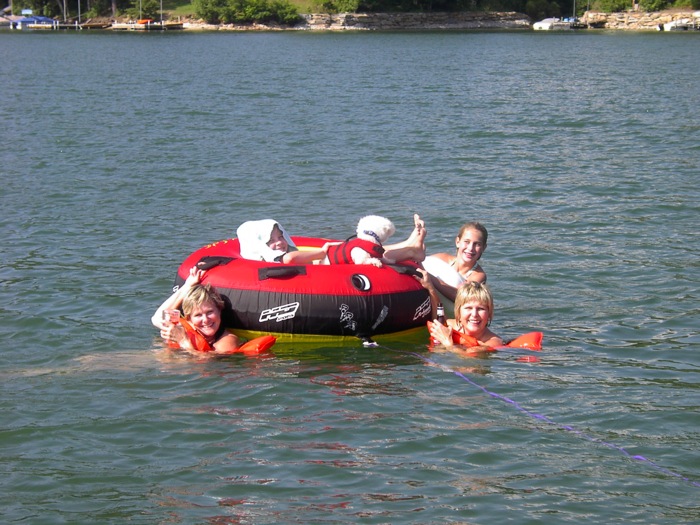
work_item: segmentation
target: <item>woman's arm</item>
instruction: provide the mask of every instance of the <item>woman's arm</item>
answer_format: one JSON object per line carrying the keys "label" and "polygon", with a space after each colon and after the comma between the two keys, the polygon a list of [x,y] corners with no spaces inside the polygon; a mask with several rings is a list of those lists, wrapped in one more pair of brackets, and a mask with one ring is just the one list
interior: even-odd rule
{"label": "woman's arm", "polygon": [[494,348],[504,346],[504,342],[500,337],[489,330],[487,334],[484,335],[484,340],[479,342],[483,345],[490,348]]}
{"label": "woman's arm", "polygon": [[213,344],[214,353],[227,354],[231,353],[238,349],[241,345],[241,341],[234,333],[226,332],[224,336],[223,336]]}
{"label": "woman's arm", "polygon": [[435,289],[446,298],[453,303],[455,301],[457,292],[457,288],[445,283],[435,276],[429,275],[431,281]]}
{"label": "woman's arm", "polygon": [[170,326],[170,323],[165,322],[163,318],[163,310],[179,309],[187,292],[196,284],[200,283],[205,271],[198,269],[196,266],[190,269],[190,273],[184,284],[161,304],[154,314],[151,319],[153,325],[162,330]]}
{"label": "woman's arm", "polygon": [[413,277],[428,291],[430,297],[431,305],[431,319],[436,319],[437,313],[437,306],[439,302],[440,304],[440,299],[434,286],[430,274],[426,270],[420,269],[416,269],[420,277],[417,275]]}

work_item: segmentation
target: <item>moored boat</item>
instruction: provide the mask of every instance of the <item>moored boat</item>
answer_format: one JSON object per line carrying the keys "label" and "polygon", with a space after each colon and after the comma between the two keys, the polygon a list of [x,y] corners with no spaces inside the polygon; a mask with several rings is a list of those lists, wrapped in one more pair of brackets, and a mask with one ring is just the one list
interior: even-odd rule
{"label": "moored boat", "polygon": [[118,22],[112,23],[111,28],[112,30],[125,31],[155,31],[176,30],[180,30],[184,29],[184,24],[180,22],[159,21],[155,21],[151,19],[141,19],[141,20],[126,22]]}
{"label": "moored boat", "polygon": [[693,13],[694,19],[686,18],[675,20],[657,26],[657,30],[670,32],[677,31],[681,31],[696,30],[700,29],[700,12]]}
{"label": "moored boat", "polygon": [[568,30],[572,29],[572,23],[569,19],[553,18],[546,18],[533,24],[533,30],[545,30],[549,31],[562,30]]}

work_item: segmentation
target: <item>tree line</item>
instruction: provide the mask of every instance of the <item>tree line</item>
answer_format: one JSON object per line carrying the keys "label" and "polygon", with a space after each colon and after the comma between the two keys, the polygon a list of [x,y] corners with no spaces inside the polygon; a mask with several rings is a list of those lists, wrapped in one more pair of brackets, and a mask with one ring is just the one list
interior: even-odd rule
{"label": "tree line", "polygon": [[[550,17],[563,17],[580,16],[587,10],[607,12],[620,12],[630,10],[634,0],[536,0],[312,0],[315,13],[368,12],[448,12],[475,11],[480,12],[513,11],[527,14],[534,20]],[[35,14],[64,20],[76,18],[80,11],[82,20],[86,18],[128,16],[132,18],[147,18],[160,19],[160,0],[14,0],[13,10],[16,14],[23,9],[32,9]],[[254,23],[293,25],[299,20],[299,13],[295,5],[288,0],[191,0],[195,15],[209,23],[235,23],[239,24]],[[658,11],[674,7],[686,7],[692,9],[700,9],[700,0],[638,0],[640,11]]]}

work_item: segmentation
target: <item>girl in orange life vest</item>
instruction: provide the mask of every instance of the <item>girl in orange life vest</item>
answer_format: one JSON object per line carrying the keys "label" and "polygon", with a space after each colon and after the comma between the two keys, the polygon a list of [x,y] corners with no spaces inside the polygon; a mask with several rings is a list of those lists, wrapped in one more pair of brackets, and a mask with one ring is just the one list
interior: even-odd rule
{"label": "girl in orange life vest", "polygon": [[431,323],[430,333],[433,338],[438,341],[448,349],[452,349],[455,345],[453,334],[453,330],[459,335],[468,336],[463,339],[473,341],[469,347],[479,346],[493,348],[503,346],[503,340],[489,329],[489,325],[493,317],[493,299],[490,291],[485,284],[474,282],[466,282],[458,288],[455,303],[455,319],[447,319],[447,326],[443,326],[438,323]]}
{"label": "girl in orange life vest", "polygon": [[[166,341],[197,355],[207,352],[214,354],[226,354],[234,352],[241,346],[241,342],[237,336],[227,331],[221,324],[221,314],[225,302],[211,285],[200,285],[201,280],[204,275],[204,271],[193,267],[184,284],[161,305],[152,317],[152,322],[160,331],[161,337]],[[163,319],[163,311],[179,309],[181,306],[184,314],[184,322],[178,322],[174,323]]]}

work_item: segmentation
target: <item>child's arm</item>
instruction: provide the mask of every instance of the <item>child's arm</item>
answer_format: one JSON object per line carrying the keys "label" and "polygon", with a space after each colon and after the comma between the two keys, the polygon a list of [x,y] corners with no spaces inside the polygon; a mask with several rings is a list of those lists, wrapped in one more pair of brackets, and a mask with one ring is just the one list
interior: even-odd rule
{"label": "child's arm", "polygon": [[310,264],[317,260],[323,260],[327,255],[328,250],[330,246],[341,244],[340,242],[326,242],[320,250],[304,251],[299,250],[283,254],[282,262],[286,264]]}

